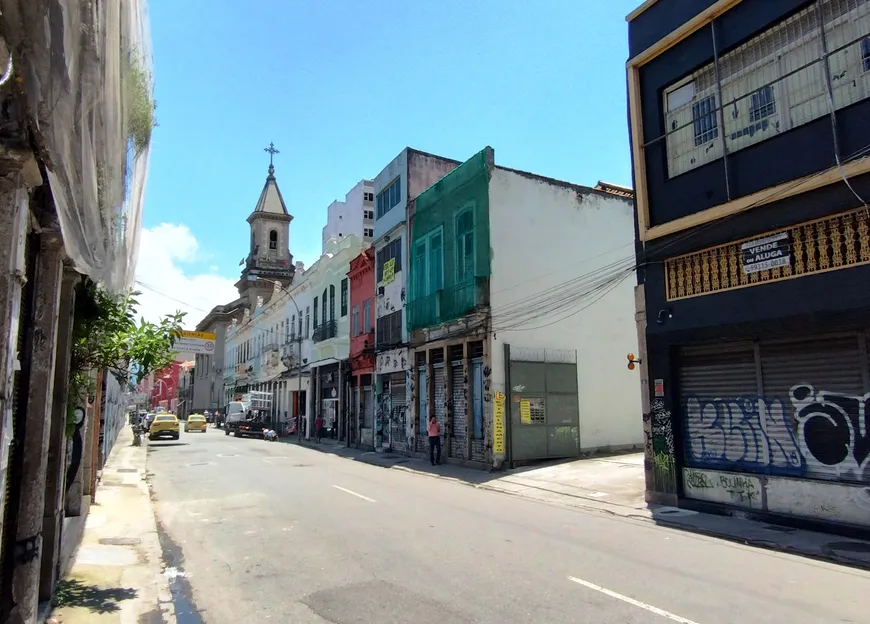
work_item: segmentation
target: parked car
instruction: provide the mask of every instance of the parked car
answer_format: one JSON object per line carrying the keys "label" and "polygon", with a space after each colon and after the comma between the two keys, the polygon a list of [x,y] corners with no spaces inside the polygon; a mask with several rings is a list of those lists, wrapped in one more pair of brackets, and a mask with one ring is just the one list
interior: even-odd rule
{"label": "parked car", "polygon": [[207,430],[207,425],[205,417],[199,414],[192,414],[189,415],[184,427],[185,432],[197,431],[205,433]]}
{"label": "parked car", "polygon": [[166,437],[177,440],[180,436],[180,428],[179,421],[175,415],[170,413],[157,414],[149,429],[149,440],[153,440]]}

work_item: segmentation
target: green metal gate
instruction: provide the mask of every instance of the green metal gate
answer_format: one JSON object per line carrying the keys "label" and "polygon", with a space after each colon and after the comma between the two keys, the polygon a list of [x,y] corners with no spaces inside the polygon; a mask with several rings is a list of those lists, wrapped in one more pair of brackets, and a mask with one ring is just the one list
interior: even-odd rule
{"label": "green metal gate", "polygon": [[508,406],[510,426],[511,461],[574,457],[579,456],[579,403],[576,358],[576,352],[538,349],[522,349],[510,347]]}

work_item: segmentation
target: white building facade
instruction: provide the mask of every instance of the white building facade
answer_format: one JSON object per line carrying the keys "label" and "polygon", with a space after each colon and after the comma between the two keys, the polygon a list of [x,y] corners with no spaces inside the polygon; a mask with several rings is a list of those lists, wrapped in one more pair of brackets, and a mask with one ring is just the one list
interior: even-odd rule
{"label": "white building facade", "polygon": [[308,366],[310,387],[308,421],[306,425],[306,435],[311,438],[314,434],[314,420],[321,415],[329,435],[348,445],[357,443],[358,430],[350,425],[350,370],[349,365],[350,343],[350,281],[347,275],[351,261],[359,255],[365,243],[352,233],[338,241],[330,241],[325,252],[318,261],[305,272],[311,304],[311,342]]}
{"label": "white building facade", "polygon": [[326,253],[329,242],[339,242],[345,237],[354,235],[362,241],[370,245],[373,241],[374,231],[374,199],[373,182],[369,180],[362,180],[353,187],[346,195],[344,201],[337,200],[332,202],[327,209],[327,222],[322,231],[322,253]]}

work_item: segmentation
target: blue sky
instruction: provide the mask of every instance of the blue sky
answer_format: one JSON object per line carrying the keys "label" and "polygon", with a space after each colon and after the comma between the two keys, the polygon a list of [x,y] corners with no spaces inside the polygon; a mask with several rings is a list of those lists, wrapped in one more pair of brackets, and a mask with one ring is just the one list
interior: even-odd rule
{"label": "blue sky", "polygon": [[290,251],[308,266],[319,257],[326,207],[362,178],[372,178],[407,145],[461,161],[490,144],[499,164],[591,186],[600,179],[628,185],[631,181],[625,101],[626,16],[640,0],[463,0],[262,0],[241,4],[227,0],[149,0],[158,127],[154,130],[143,223],[145,229],[137,278],[160,291],[146,295],[149,314],[187,308],[193,325],[203,311],[226,298],[248,248],[247,216],[252,211],[266,177],[269,156],[262,151],[272,140],[281,152],[276,158],[276,176],[291,215]]}

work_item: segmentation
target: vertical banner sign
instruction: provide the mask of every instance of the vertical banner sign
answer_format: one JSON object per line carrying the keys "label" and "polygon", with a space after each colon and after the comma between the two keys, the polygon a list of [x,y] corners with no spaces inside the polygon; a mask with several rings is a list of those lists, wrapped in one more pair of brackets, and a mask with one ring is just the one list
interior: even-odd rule
{"label": "vertical banner sign", "polygon": [[505,451],[505,394],[501,392],[496,392],[494,398],[493,450],[494,454],[499,455],[503,455]]}

